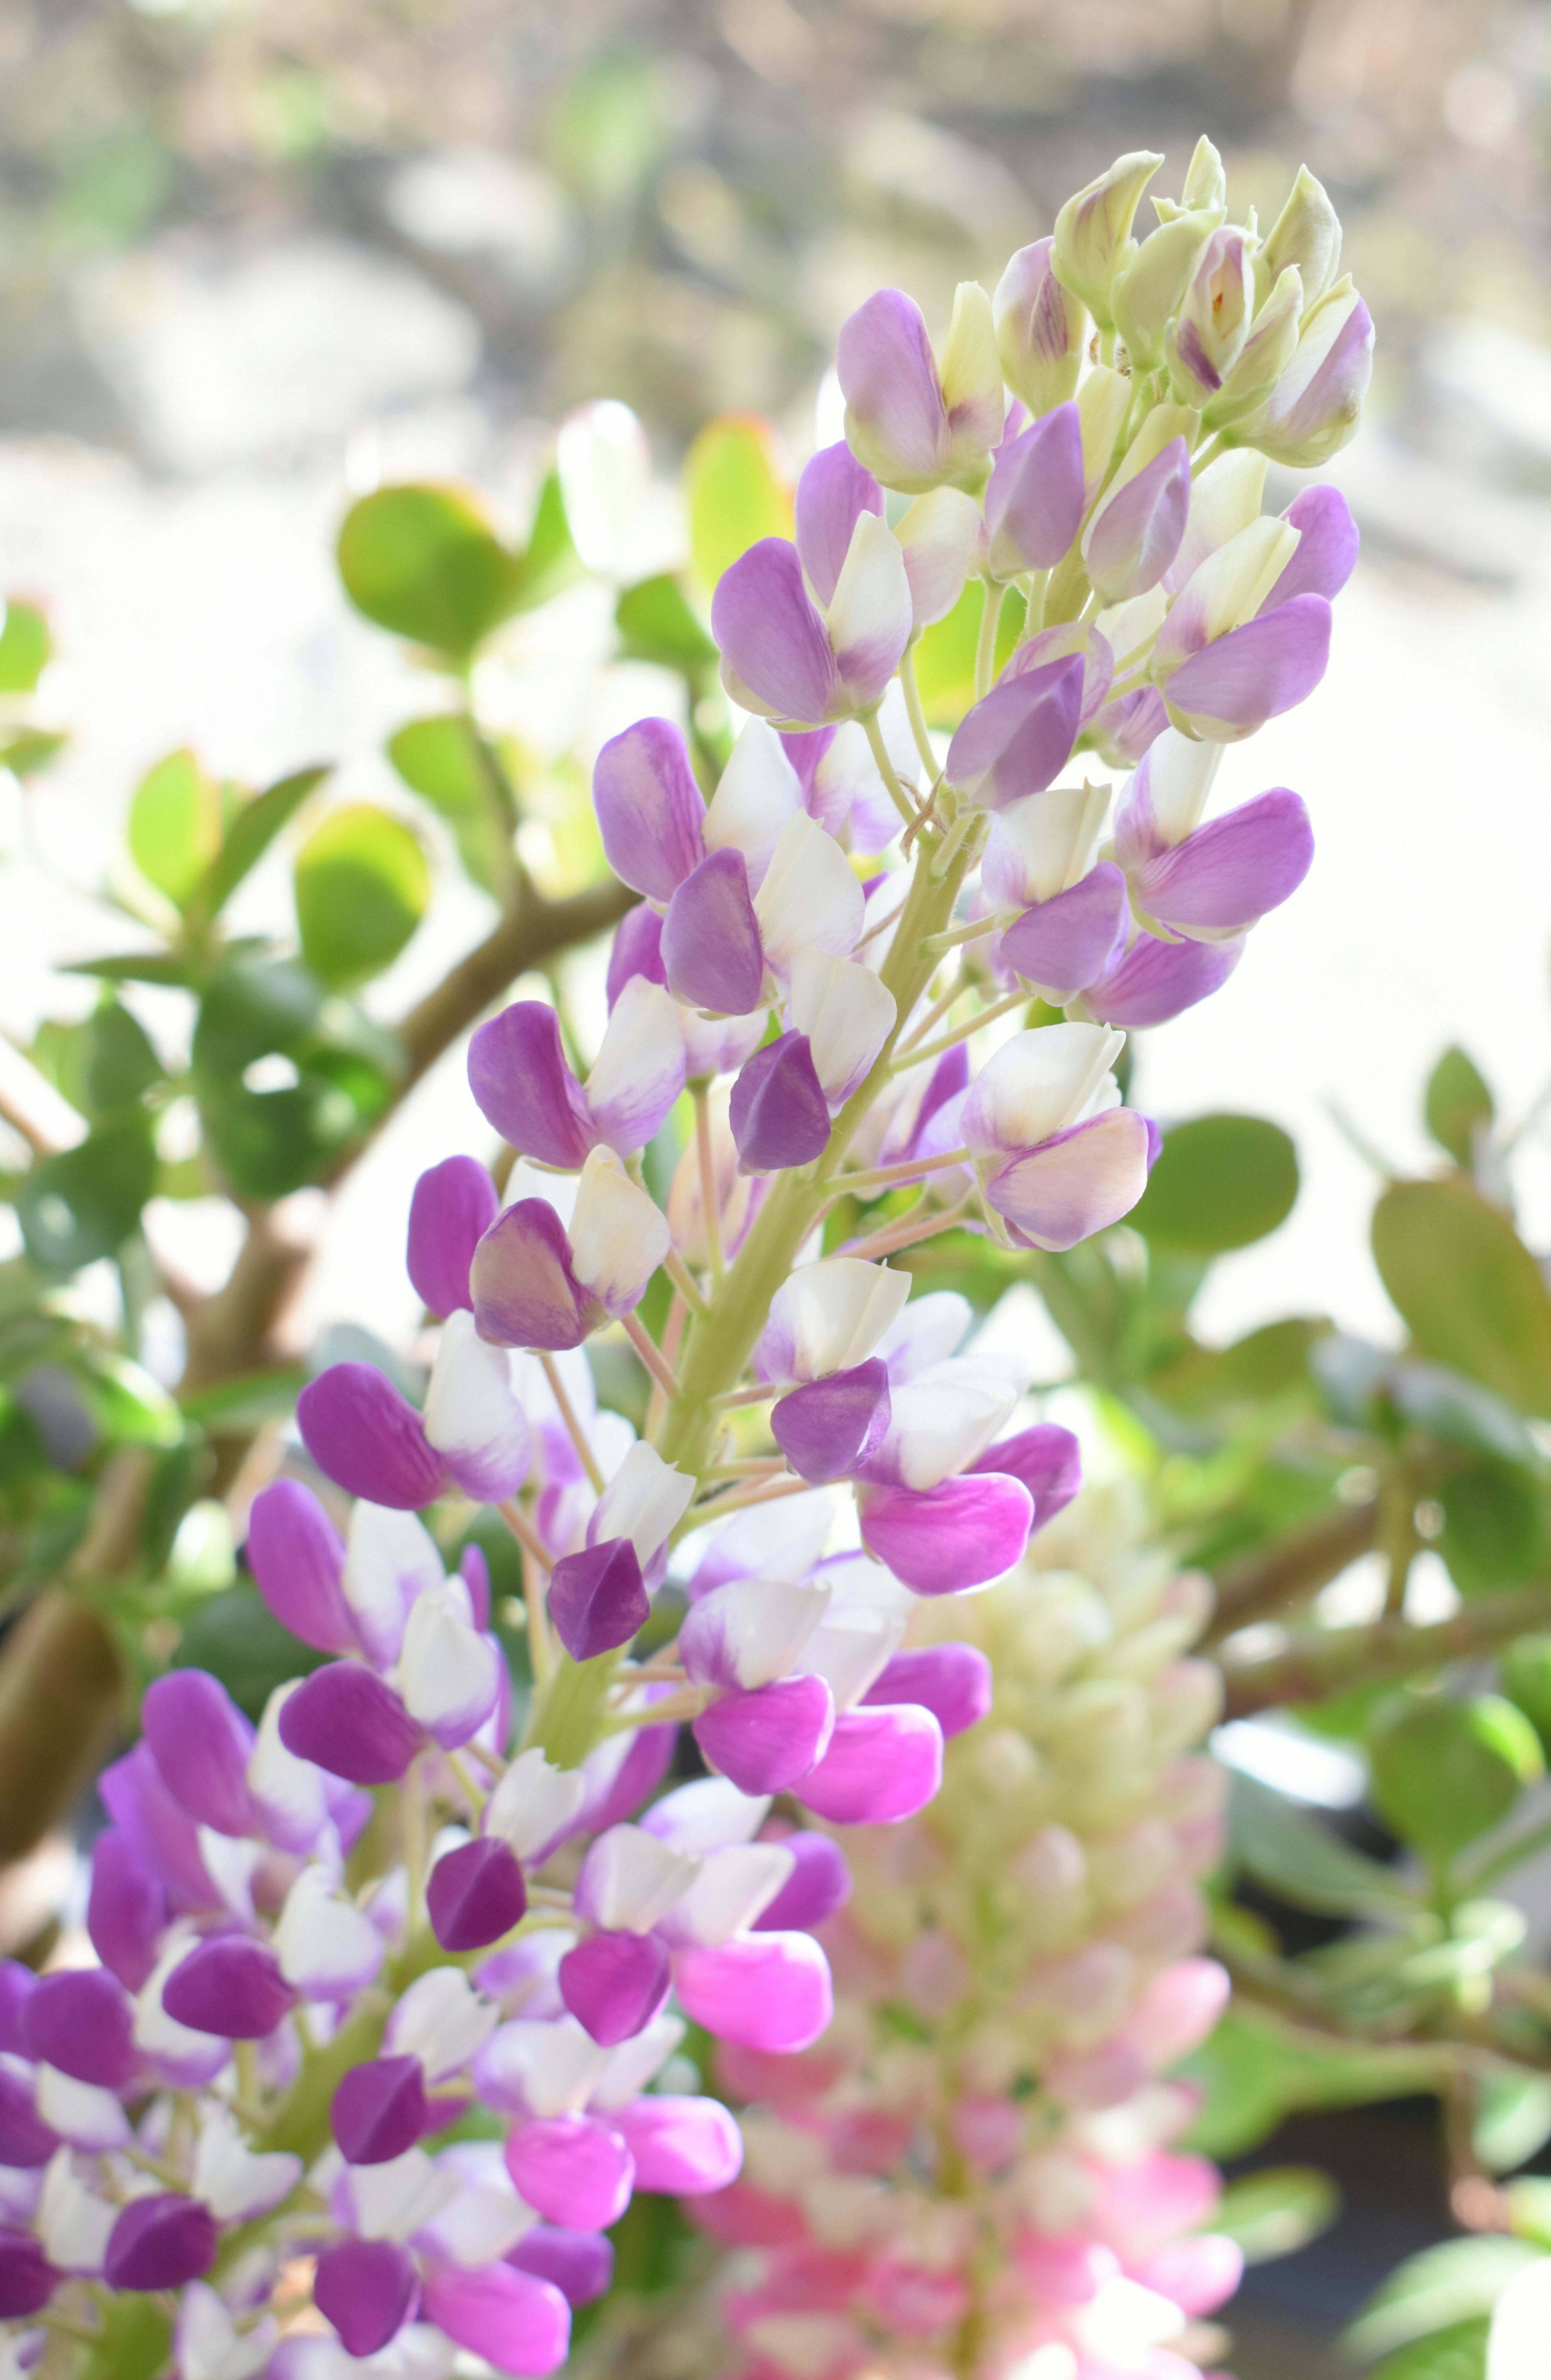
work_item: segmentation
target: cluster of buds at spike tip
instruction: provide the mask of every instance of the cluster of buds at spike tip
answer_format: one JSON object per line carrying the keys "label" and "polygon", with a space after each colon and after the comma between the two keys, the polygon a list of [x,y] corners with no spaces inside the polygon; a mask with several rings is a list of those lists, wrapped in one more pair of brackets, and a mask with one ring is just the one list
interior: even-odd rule
{"label": "cluster of buds at spike tip", "polygon": [[[101,1965],[0,1990],[0,2321],[68,2378],[122,2293],[142,2293],[181,2380],[323,2380],[442,2374],[458,2352],[535,2375],[564,2360],[570,2311],[607,2285],[610,2228],[636,2189],[702,2197],[733,2182],[742,2139],[676,2058],[687,2022],[764,2072],[812,2051],[833,2010],[823,1929],[844,1901],[856,1844],[910,1911],[949,1740],[984,1707],[984,1659],[922,1619],[1017,1572],[995,1613],[1080,1609],[1026,1794],[1012,1769],[950,1800],[965,1847],[991,1842],[1029,1908],[1055,1920],[1013,2070],[988,2061],[963,2114],[970,2168],[1024,2130],[1012,2087],[1036,2058],[1042,2106],[1090,2125],[1136,2092],[1156,2052],[1196,1905],[1180,1869],[1194,1771],[1166,1765],[1201,1719],[1194,1673],[1145,1662],[1189,1617],[1166,1585],[1112,1613],[1116,1669],[1099,1645],[1105,1597],[1018,1570],[1078,1487],[1075,1441],[1027,1408],[1028,1366],[975,1344],[969,1306],[889,1262],[951,1227],[1020,1251],[1062,1252],[1121,1221],[1143,1194],[1158,1135],[1119,1088],[1124,1039],[1215,991],[1312,858],[1303,804],[1284,788],[1208,813],[1224,752],[1317,683],[1356,532],[1334,491],[1306,488],[1279,517],[1262,510],[1266,459],[1308,460],[1351,427],[1366,368],[1366,316],[1335,275],[1338,227],[1306,175],[1267,242],[1227,226],[1219,166],[1207,145],[1145,243],[1132,230],[1155,159],[1122,159],[986,293],[962,290],[940,357],[909,298],[880,292],[840,337],[847,440],[811,460],[795,492],[794,540],[758,542],[724,572],[711,606],[725,688],[744,718],[718,775],[672,720],[640,719],[601,747],[592,790],[604,852],[637,901],[615,933],[591,1063],[552,1004],[518,999],[474,1033],[467,1079],[501,1158],[448,1157],[420,1176],[408,1217],[407,1272],[428,1312],[429,1376],[418,1400],[369,1362],[325,1369],[298,1399],[299,1448],[252,1506],[247,1561],[270,1610],[316,1658],[250,1725],[213,1679],[186,1670],[151,1689],[142,1740],[106,1774],[89,1923]],[[1029,2168],[1016,2270],[1067,2257],[1078,2304],[1124,2287],[1168,2297],[1106,2179],[1058,2222]],[[923,715],[915,646],[984,588],[975,698],[949,740]],[[911,2215],[865,2285],[925,2332],[963,2283]],[[918,1949],[877,1934],[871,1888],[841,1943],[907,1959],[906,1998],[946,1988],[967,1915],[939,1883]],[[505,1530],[527,1668],[515,1694],[480,1543]],[[862,2256],[866,2228],[816,2248],[815,2289]],[[1106,2155],[1090,2127],[1048,2171],[1098,2173]],[[598,1379],[629,1380],[632,1421],[599,1403]],[[275,2290],[305,2325],[277,2344],[266,2301]],[[958,1763],[1015,1756],[999,1725]],[[815,2205],[857,2201],[844,2157]],[[1011,1629],[1012,1692],[1035,1655]]]}
{"label": "cluster of buds at spike tip", "polygon": [[860,2373],[987,2379],[1016,2369],[1049,2380],[1188,2380],[1222,2348],[1212,2316],[1237,2286],[1242,2257],[1210,2225],[1220,2185],[1213,2166],[1180,2147],[1199,2099],[1169,2070],[1210,2031],[1228,1991],[1223,1969],[1198,1953],[1206,1925],[1198,1881],[1221,1854],[1220,1771],[1191,1749],[1216,1714],[1217,1672],[1187,1653],[1209,1609],[1209,1588],[1145,1545],[1125,1493],[1090,1490],[1039,1539],[1017,1572],[984,1597],[918,1613],[894,1665],[935,1695],[950,1741],[942,1790],[928,1812],[888,1835],[836,1835],[854,1880],[849,1903],[820,1932],[835,1974],[836,2020],[808,2053],[780,2062],[723,2046],[717,2066],[729,2096],[743,2103],[744,2169],[734,2185],[692,2210],[697,2224],[740,2253],[719,2309],[743,2350],[743,2380],[850,2380]]}

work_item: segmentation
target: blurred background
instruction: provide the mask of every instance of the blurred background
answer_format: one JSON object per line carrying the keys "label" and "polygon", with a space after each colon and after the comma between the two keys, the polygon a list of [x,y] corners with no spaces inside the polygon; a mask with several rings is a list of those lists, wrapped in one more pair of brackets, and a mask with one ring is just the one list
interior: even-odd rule
{"label": "blurred background", "polygon": [[[407,661],[345,610],[330,550],[345,503],[386,478],[466,477],[519,529],[560,416],[586,400],[620,399],[646,426],[665,494],[640,513],[631,570],[663,567],[681,536],[666,490],[698,424],[728,408],[768,414],[801,466],[839,322],[880,283],[908,286],[939,330],[959,278],[996,280],[1010,250],[1048,231],[1060,200],[1129,147],[1167,149],[1171,192],[1203,129],[1225,153],[1234,212],[1274,213],[1301,161],[1327,182],[1348,226],[1346,258],[1379,328],[1370,425],[1335,467],[1366,540],[1319,700],[1275,722],[1224,768],[1225,801],[1290,783],[1310,802],[1319,856],[1304,894],[1261,927],[1231,990],[1141,1052],[1140,1098],[1161,1117],[1219,1106],[1274,1115],[1298,1138],[1304,1194],[1283,1230],[1217,1268],[1198,1319],[1218,1338],[1302,1306],[1391,1337],[1394,1322],[1365,1251],[1375,1172],[1340,1128],[1345,1111],[1400,1169],[1424,1165],[1414,1088],[1443,1044],[1462,1041],[1521,1114],[1550,1075],[1551,806],[1545,785],[1551,642],[1551,6],[1459,0],[0,0],[0,582],[47,605],[59,653],[42,692],[71,746],[39,786],[0,794],[0,1029],[26,1041],[42,1014],[86,1014],[95,990],[51,971],[103,947],[103,880],[130,788],[169,746],[196,744],[213,770],[259,783],[319,759],[343,759],[340,791],[399,799],[381,747],[414,696]],[[1240,2380],[1315,2374],[1326,2337],[1398,2256],[1448,2228],[1426,2122],[1399,2112],[1309,2121],[1274,2150],[1342,2171],[1350,2220],[1315,2251],[1264,2271],[1234,2318]],[[428,1148],[484,1147],[455,1051],[416,1093],[334,1205],[309,1318],[412,1328],[397,1253],[405,1197]],[[586,589],[507,655],[511,722],[537,751],[581,754],[664,699],[655,672],[610,661],[612,606]],[[479,893],[446,876],[434,916],[380,990],[385,1014],[433,982],[479,926]],[[182,1269],[214,1285],[233,1248],[196,1245],[200,1224],[234,1229],[231,1208],[190,1200],[177,1217]],[[1551,1239],[1551,1144],[1532,1128],[1519,1178],[1528,1239]]]}

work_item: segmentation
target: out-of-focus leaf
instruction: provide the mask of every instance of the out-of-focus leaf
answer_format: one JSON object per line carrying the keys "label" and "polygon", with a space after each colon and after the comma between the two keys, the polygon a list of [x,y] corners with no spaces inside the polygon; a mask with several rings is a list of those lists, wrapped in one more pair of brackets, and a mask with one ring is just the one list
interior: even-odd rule
{"label": "out-of-focus leaf", "polygon": [[80,2380],[151,2380],[166,2369],[173,2347],[173,2322],[160,2303],[147,2296],[126,2293],[106,2298],[98,2338],[79,2366]]}
{"label": "out-of-focus leaf", "polygon": [[0,766],[20,778],[38,773],[50,765],[67,745],[68,738],[64,733],[18,726],[0,730]]}
{"label": "out-of-focus leaf", "polygon": [[353,805],[331,813],[310,835],[295,862],[295,899],[304,957],[321,982],[344,989],[365,981],[386,968],[412,937],[428,907],[431,883],[424,852],[411,830],[389,813],[369,805]]}
{"label": "out-of-focus leaf", "polygon": [[1406,1419],[1444,1442],[1543,1474],[1545,1461],[1520,1414],[1499,1395],[1447,1366],[1404,1362],[1395,1365],[1383,1382],[1386,1395]]}
{"label": "out-of-focus leaf", "polygon": [[287,1419],[308,1376],[300,1366],[283,1366],[268,1371],[248,1375],[180,1397],[180,1407],[188,1419],[213,1432],[256,1430],[267,1423]]}
{"label": "out-of-focus leaf", "polygon": [[157,1161],[147,1121],[135,1119],[96,1131],[77,1148],[46,1160],[29,1173],[17,1195],[16,1206],[29,1256],[41,1270],[54,1275],[73,1273],[100,1257],[113,1254],[132,1231],[154,1186]]}
{"label": "out-of-focus leaf", "polygon": [[176,1444],[183,1435],[184,1424],[178,1407],[167,1390],[137,1364],[123,1355],[99,1354],[90,1378],[91,1390],[105,1434],[120,1441],[164,1447]]}
{"label": "out-of-focus leaf", "polygon": [[1472,1163],[1473,1138],[1478,1130],[1490,1126],[1495,1111],[1491,1090],[1470,1057],[1458,1047],[1450,1047],[1439,1060],[1425,1087],[1424,1114],[1426,1127],[1433,1139],[1464,1169]]}
{"label": "out-of-focus leaf", "polygon": [[0,694],[30,693],[34,690],[52,653],[52,639],[46,616],[40,607],[24,600],[9,599],[4,605],[4,624],[0,630]]}
{"label": "out-of-focus leaf", "polygon": [[426,484],[386,487],[360,499],[347,513],[338,538],[337,561],[345,591],[357,609],[374,624],[459,662],[466,661],[485,636],[509,613],[517,595],[520,565],[497,537],[475,498],[459,487]]}
{"label": "out-of-focus leaf", "polygon": [[664,573],[624,589],[618,599],[615,616],[623,650],[629,657],[678,671],[695,684],[716,664],[718,650],[686,599],[677,577]]}
{"label": "out-of-focus leaf", "polygon": [[725,570],[757,541],[769,538],[792,539],[794,530],[794,502],[772,425],[757,415],[726,415],[706,423],[692,443],[685,464],[684,491],[689,519],[691,557],[696,577],[708,595],[713,592]]}
{"label": "out-of-focus leaf", "polygon": [[323,998],[317,981],[307,969],[295,961],[241,957],[229,962],[212,981],[201,1002],[191,1050],[194,1070],[225,1093],[234,1087],[247,1067],[263,1056],[294,1052],[316,1024]]}
{"label": "out-of-focus leaf", "polygon": [[309,1076],[291,1087],[258,1092],[238,1089],[206,1102],[203,1118],[212,1156],[237,1193],[267,1201],[281,1197],[314,1180],[360,1128],[360,1112],[345,1087]]}
{"label": "out-of-focus leaf", "polygon": [[586,575],[586,568],[572,536],[558,473],[551,471],[542,482],[527,550],[515,565],[508,607],[515,612],[538,608]]}
{"label": "out-of-focus leaf", "polygon": [[91,962],[71,963],[61,967],[60,972],[93,977],[108,982],[136,981],[177,988],[190,988],[197,979],[197,972],[191,960],[172,953],[150,953],[113,955]]}
{"label": "out-of-focus leaf", "polygon": [[200,1450],[196,1439],[187,1438],[164,1451],[153,1468],[145,1500],[141,1527],[142,1548],[147,1575],[155,1579],[164,1571],[180,1525],[193,1498],[200,1468]]}
{"label": "out-of-focus leaf", "polygon": [[164,1077],[157,1051],[138,1020],[115,1000],[100,1006],[89,1020],[83,1087],[90,1114],[105,1118],[134,1105],[151,1086]]}
{"label": "out-of-focus leaf", "polygon": [[1480,1381],[1522,1411],[1551,1416],[1551,1298],[1534,1257],[1518,1238],[1506,1216],[1460,1181],[1397,1183],[1382,1196],[1373,1218],[1373,1250],[1383,1283],[1422,1353]]}
{"label": "out-of-focus leaf", "polygon": [[1476,2155],[1488,2171],[1509,2173],[1535,2154],[1551,2136],[1551,2078],[1526,2071],[1490,2073],[1482,2078],[1472,2134]]}
{"label": "out-of-focus leaf", "polygon": [[193,751],[180,748],[159,762],[143,777],[131,800],[127,831],[129,851],[143,877],[181,908],[187,904],[216,856],[221,842],[221,808],[219,789]]}
{"label": "out-of-focus leaf", "polygon": [[258,1722],[275,1686],[312,1671],[326,1657],[293,1637],[271,1613],[252,1584],[244,1578],[236,1585],[200,1601],[185,1621],[174,1666],[204,1669],[218,1678],[247,1716]]}
{"label": "out-of-focus leaf", "polygon": [[1247,2265],[1295,2253],[1330,2227],[1339,2212],[1340,2195],[1332,2179],[1315,2168],[1292,2166],[1265,2168],[1228,2185],[1211,2218],[1211,2230],[1233,2239],[1242,2251]]}
{"label": "out-of-focus leaf", "polygon": [[1502,1691],[1535,1729],[1545,1753],[1551,1755],[1551,1634],[1533,1634],[1522,1637],[1508,1647],[1499,1659],[1498,1682]]}
{"label": "out-of-focus leaf", "polygon": [[1525,1787],[1544,1773],[1544,1758],[1533,1726],[1515,1706],[1496,1694],[1457,1700],[1403,1693],[1393,1696],[1377,1710],[1367,1737],[1375,1804],[1392,1831],[1431,1858],[1448,1860],[1506,1816]]}
{"label": "out-of-focus leaf", "polygon": [[1550,1555],[1545,1502],[1521,1471],[1504,1464],[1478,1463],[1452,1475],[1437,1491],[1446,1522],[1437,1548],[1461,1594],[1467,1597],[1528,1582],[1545,1573]]}
{"label": "out-of-focus leaf", "polygon": [[1516,2237],[1533,2241],[1544,2250],[1551,2250],[1551,2179],[1538,2176],[1521,2176],[1509,2183],[1505,2192],[1509,2230]]}
{"label": "out-of-focus leaf", "polygon": [[1169,1132],[1142,1198],[1127,1218],[1128,1224],[1162,1247],[1202,1255],[1216,1255],[1253,1244],[1274,1231],[1291,1210],[1300,1186],[1296,1153],[1290,1136],[1278,1126],[1260,1118],[1216,1113],[1183,1123]]}
{"label": "out-of-focus leaf", "polygon": [[[972,576],[952,610],[942,620],[927,628],[914,649],[917,687],[926,718],[931,726],[946,729],[957,727],[975,700],[976,654],[986,597],[984,582]],[[1010,588],[996,598],[1000,604],[996,633],[995,668],[999,671],[1010,656],[1022,631],[1026,607],[1022,591]]]}
{"label": "out-of-focus leaf", "polygon": [[1368,2374],[1368,2380],[1485,2380],[1489,2316],[1476,2316],[1414,2340],[1387,2358]]}
{"label": "out-of-focus leaf", "polygon": [[1540,2254],[1529,2242],[1506,2237],[1483,2236],[1447,2241],[1405,2260],[1386,2280],[1342,2338],[1347,2350],[1363,2361],[1386,2354],[1451,2325],[1489,2315],[1509,2283]]}
{"label": "out-of-focus leaf", "polygon": [[509,865],[509,844],[515,820],[500,774],[488,763],[470,721],[456,713],[411,722],[397,731],[387,745],[389,757],[402,780],[434,808],[451,826],[466,872],[485,890],[499,894]]}
{"label": "out-of-focus leaf", "polygon": [[1403,2043],[1391,2046],[1343,2042],[1326,2033],[1293,2027],[1237,2001],[1209,2037],[1178,2070],[1180,2078],[1203,2091],[1203,2104],[1188,2132],[1187,2146],[1215,2160],[1242,2155],[1276,2131],[1290,2114],[1317,2108],[1364,2104],[1436,2088],[1437,2067],[1426,2051]]}
{"label": "out-of-focus leaf", "polygon": [[199,903],[206,917],[215,917],[284,828],[332,771],[321,765],[294,773],[246,802],[227,823],[222,844],[200,890]]}
{"label": "out-of-focus leaf", "polygon": [[1374,1405],[1394,1360],[1390,1352],[1338,1330],[1322,1338],[1310,1352],[1310,1370],[1333,1418],[1349,1427],[1368,1428],[1375,1427]]}
{"label": "out-of-focus leaf", "polygon": [[1258,1780],[1235,1771],[1230,1778],[1230,1813],[1232,1852],[1255,1880],[1300,1908],[1335,1915],[1371,1913],[1415,1914],[1416,1902],[1386,1867],[1357,1852]]}
{"label": "out-of-focus leaf", "polygon": [[1307,1381],[1309,1352],[1327,1327],[1315,1320],[1291,1318],[1264,1326],[1223,1350],[1194,1345],[1161,1370],[1147,1375],[1147,1390],[1186,1413],[1210,1413],[1240,1402],[1261,1403],[1283,1395]]}
{"label": "out-of-focus leaf", "polygon": [[637,192],[671,148],[673,136],[650,60],[628,50],[608,49],[592,55],[561,99],[551,123],[551,149],[555,164],[572,184],[593,200],[619,206]]}

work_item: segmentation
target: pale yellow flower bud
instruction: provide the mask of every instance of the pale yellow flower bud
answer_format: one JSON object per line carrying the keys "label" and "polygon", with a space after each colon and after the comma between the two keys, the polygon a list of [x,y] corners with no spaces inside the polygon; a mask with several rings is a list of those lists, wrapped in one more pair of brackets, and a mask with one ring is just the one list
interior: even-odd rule
{"label": "pale yellow flower bud", "polygon": [[1058,215],[1054,234],[1053,264],[1060,282],[1086,306],[1102,330],[1112,327],[1111,291],[1116,275],[1129,265],[1137,246],[1130,236],[1138,203],[1163,160],[1160,153],[1142,152],[1124,154],[1105,173],[1066,202]]}

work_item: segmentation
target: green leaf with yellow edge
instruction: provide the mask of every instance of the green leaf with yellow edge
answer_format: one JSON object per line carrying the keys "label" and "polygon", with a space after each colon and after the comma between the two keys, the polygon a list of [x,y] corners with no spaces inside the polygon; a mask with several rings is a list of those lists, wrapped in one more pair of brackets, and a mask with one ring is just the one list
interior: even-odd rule
{"label": "green leaf with yellow edge", "polygon": [[146,773],[131,799],[127,833],[130,854],[144,878],[181,908],[188,903],[219,852],[222,835],[220,790],[195,753],[185,747],[167,756]]}
{"label": "green leaf with yellow edge", "polygon": [[776,433],[769,423],[757,415],[725,415],[708,422],[694,440],[684,466],[684,491],[689,522],[691,556],[695,575],[706,595],[712,594],[724,572],[757,542],[767,538],[792,539],[794,533],[794,494],[783,469]]}
{"label": "green leaf with yellow edge", "polygon": [[11,599],[4,605],[4,624],[0,630],[0,693],[30,693],[34,690],[52,653],[52,640],[46,616],[39,606],[22,600]]}
{"label": "green leaf with yellow edge", "polygon": [[1384,1286],[1421,1352],[1479,1380],[1524,1411],[1551,1417],[1551,1298],[1535,1258],[1518,1237],[1507,1217],[1461,1180],[1396,1183],[1380,1197],[1372,1224],[1372,1248]]}
{"label": "green leaf with yellow edge", "polygon": [[379,490],[354,504],[341,527],[336,552],[341,577],[351,603],[374,624],[458,662],[466,662],[481,640],[520,601],[521,564],[500,540],[474,495],[452,485],[408,484]]}
{"label": "green leaf with yellow edge", "polygon": [[1433,1860],[1447,1861],[1508,1815],[1524,1788],[1544,1775],[1545,1761],[1533,1725],[1516,1706],[1499,1695],[1481,1694],[1459,1700],[1401,1693],[1378,1706],[1367,1736],[1375,1804],[1395,1834]]}
{"label": "green leaf with yellow edge", "polygon": [[339,989],[362,983],[385,969],[407,943],[424,916],[430,899],[430,875],[422,846],[408,827],[389,813],[369,805],[351,805],[330,813],[309,837],[297,856],[294,889],[304,959],[321,982]]}

